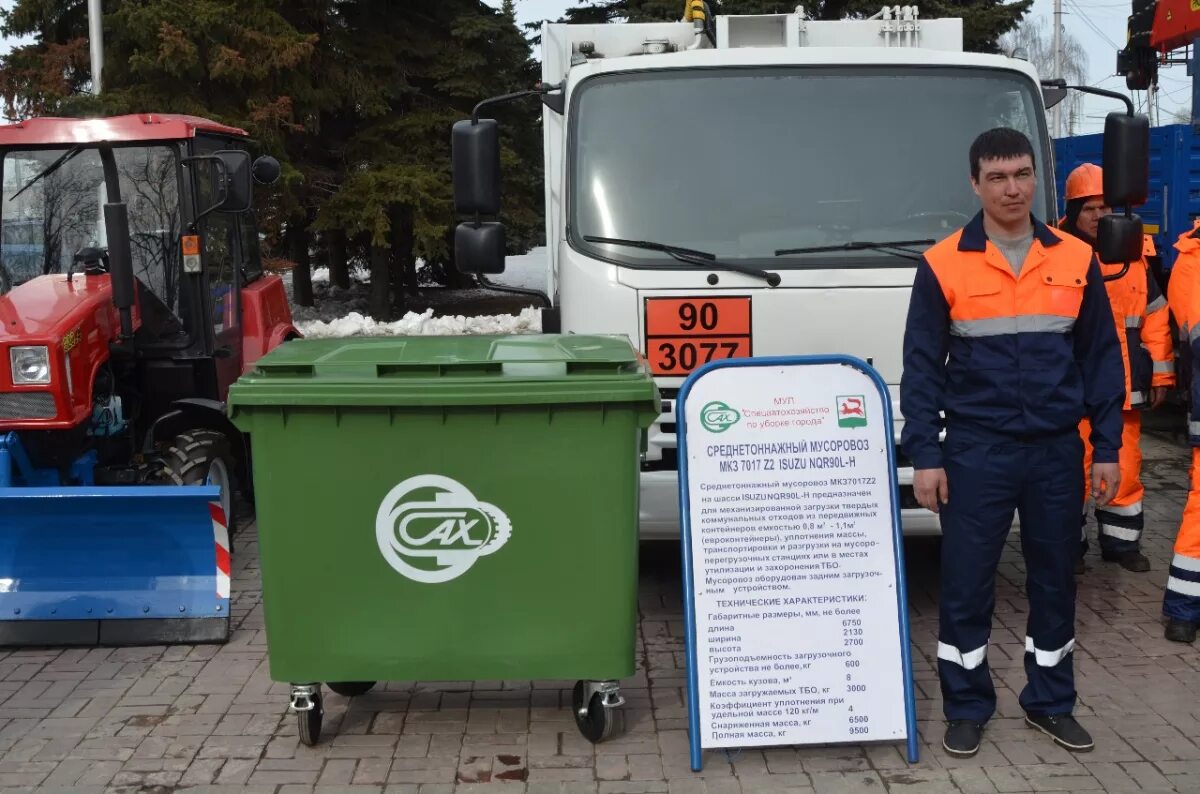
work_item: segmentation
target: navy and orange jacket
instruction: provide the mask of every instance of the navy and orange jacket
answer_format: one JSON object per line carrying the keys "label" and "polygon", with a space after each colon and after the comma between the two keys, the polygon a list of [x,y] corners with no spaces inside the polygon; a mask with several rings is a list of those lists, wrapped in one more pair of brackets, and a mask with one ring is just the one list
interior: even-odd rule
{"label": "navy and orange jacket", "polygon": [[929,249],[917,267],[906,325],[900,407],[905,420],[901,445],[917,469],[942,468],[939,412],[944,412],[947,427],[986,438],[1031,440],[1075,431],[1082,418],[1091,419],[1095,462],[1117,462],[1121,441],[1125,380],[1121,349],[1102,276],[1090,245],[1033,219],[1034,241],[1018,278],[1002,254],[986,237],[981,212],[963,229]]}
{"label": "navy and orange jacket", "polygon": [[[1166,297],[1162,293],[1147,261],[1156,251],[1151,236],[1145,235],[1143,241],[1143,257],[1131,264],[1121,278],[1115,278],[1124,268],[1123,264],[1099,264],[1113,313],[1125,370],[1126,410],[1140,410],[1150,406],[1150,390],[1155,387],[1173,387],[1175,383],[1175,364]],[[1060,221],[1059,228],[1069,232]]]}
{"label": "navy and orange jacket", "polygon": [[[1149,406],[1149,392],[1152,387],[1171,387],[1175,385],[1174,351],[1169,324],[1167,300],[1162,294],[1145,258],[1155,254],[1152,241],[1147,237],[1144,243],[1144,257],[1131,264],[1124,276],[1106,281],[1105,286],[1113,312],[1125,368],[1127,397],[1125,409],[1139,409]],[[1116,276],[1124,265],[1108,265],[1100,263],[1103,276]]]}

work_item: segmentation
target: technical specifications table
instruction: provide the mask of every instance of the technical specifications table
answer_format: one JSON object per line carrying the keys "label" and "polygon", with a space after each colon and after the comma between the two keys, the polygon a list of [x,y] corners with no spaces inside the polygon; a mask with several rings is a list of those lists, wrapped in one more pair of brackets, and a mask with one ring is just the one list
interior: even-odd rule
{"label": "technical specifications table", "polygon": [[681,392],[681,483],[685,529],[685,595],[689,633],[689,704],[694,768],[699,769],[700,748],[763,746],[912,739],[908,755],[915,760],[911,678],[895,495],[892,422],[881,381],[866,365],[851,359],[752,359],[718,364],[694,374]]}

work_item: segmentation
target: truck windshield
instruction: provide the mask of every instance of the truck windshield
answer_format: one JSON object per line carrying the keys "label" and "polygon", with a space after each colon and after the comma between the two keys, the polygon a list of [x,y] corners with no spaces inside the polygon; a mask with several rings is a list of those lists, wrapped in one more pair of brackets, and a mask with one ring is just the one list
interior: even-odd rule
{"label": "truck windshield", "polygon": [[[37,175],[69,151],[64,149],[10,150],[4,153],[3,174],[2,234],[0,238],[0,260],[14,286],[42,274],[66,273],[80,248],[108,246],[102,207],[107,200],[101,156],[95,148],[84,148],[22,192],[23,188]],[[121,195],[128,208],[134,276],[172,312],[179,310],[179,268],[173,267],[181,235],[176,153],[166,146],[116,148],[114,153],[121,180]]]}
{"label": "truck windshield", "polygon": [[[585,236],[648,240],[712,252],[717,258],[775,269],[836,266],[912,267],[915,263],[886,248],[844,246],[852,241],[942,240],[973,217],[980,207],[969,182],[968,146],[979,133],[1000,125],[1022,130],[1034,143],[1041,185],[1034,202],[1034,215],[1045,220],[1050,193],[1041,100],[1032,81],[1018,73],[984,69],[772,67],[666,71],[604,75],[583,81],[575,93],[571,120],[571,243],[578,251],[629,266],[683,267],[664,253],[585,241]],[[826,250],[776,256],[776,250],[814,248]]]}

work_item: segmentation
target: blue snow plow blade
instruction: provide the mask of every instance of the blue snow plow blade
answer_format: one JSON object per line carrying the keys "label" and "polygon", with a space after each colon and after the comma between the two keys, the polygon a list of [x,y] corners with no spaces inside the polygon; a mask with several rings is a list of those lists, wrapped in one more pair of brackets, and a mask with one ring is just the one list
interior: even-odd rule
{"label": "blue snow plow blade", "polygon": [[230,578],[229,540],[217,486],[134,486],[128,487],[0,487],[0,645],[137,645],[227,641],[229,630]]}

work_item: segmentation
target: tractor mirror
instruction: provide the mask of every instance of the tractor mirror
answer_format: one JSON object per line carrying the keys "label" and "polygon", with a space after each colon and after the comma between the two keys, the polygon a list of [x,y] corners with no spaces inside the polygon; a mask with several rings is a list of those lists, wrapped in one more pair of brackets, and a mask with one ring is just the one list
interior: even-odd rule
{"label": "tractor mirror", "polygon": [[1097,236],[1097,254],[1100,261],[1106,264],[1120,264],[1137,261],[1141,258],[1143,249],[1143,227],[1141,218],[1137,214],[1125,215],[1111,214],[1100,218]]}
{"label": "tractor mirror", "polygon": [[215,153],[220,165],[216,170],[217,194],[220,198],[216,211],[228,213],[239,213],[249,210],[252,205],[252,190],[251,161],[248,153],[242,150],[226,150]]}
{"label": "tractor mirror", "polygon": [[275,158],[268,155],[264,155],[257,158],[254,162],[252,168],[252,174],[255,182],[264,185],[270,185],[275,183],[279,178],[281,174],[281,167],[279,161]]}
{"label": "tractor mirror", "polygon": [[1137,206],[1145,203],[1148,197],[1149,181],[1149,121],[1147,117],[1114,112],[1106,117],[1103,145],[1103,183],[1105,203],[1110,207]]}

